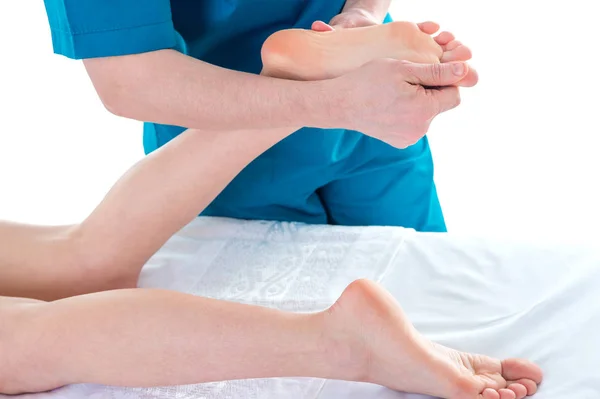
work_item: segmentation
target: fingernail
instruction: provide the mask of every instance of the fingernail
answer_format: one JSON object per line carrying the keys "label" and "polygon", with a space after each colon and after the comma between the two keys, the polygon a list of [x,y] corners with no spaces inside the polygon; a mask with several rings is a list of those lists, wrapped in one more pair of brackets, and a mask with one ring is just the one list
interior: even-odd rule
{"label": "fingernail", "polygon": [[461,63],[454,63],[452,69],[453,67],[453,71],[456,76],[461,76],[464,74],[465,70],[465,68],[463,64]]}

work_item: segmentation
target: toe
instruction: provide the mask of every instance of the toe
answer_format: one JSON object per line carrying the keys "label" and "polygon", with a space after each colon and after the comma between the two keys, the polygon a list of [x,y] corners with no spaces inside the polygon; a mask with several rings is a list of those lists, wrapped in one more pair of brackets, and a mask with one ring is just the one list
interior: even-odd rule
{"label": "toe", "polygon": [[521,380],[514,381],[510,381],[508,382],[509,386],[513,384],[518,384],[524,387],[526,391],[526,396],[531,396],[537,393],[538,388],[538,384],[535,382],[529,379],[519,379]]}
{"label": "toe", "polygon": [[506,389],[501,389],[497,391],[499,392],[500,399],[516,399],[516,394],[512,390]]}
{"label": "toe", "polygon": [[453,40],[449,42],[444,46],[444,48],[445,50],[450,51],[462,46],[462,42],[458,40]]}
{"label": "toe", "polygon": [[470,66],[469,65],[469,70],[467,74],[458,84],[458,86],[465,87],[471,87],[475,86],[478,82],[479,78],[477,71]]}
{"label": "toe", "polygon": [[455,39],[453,34],[449,32],[443,32],[436,36],[435,39],[436,43],[442,46],[444,46],[451,42]]}
{"label": "toe", "polygon": [[515,393],[516,397],[516,399],[521,399],[525,398],[528,394],[528,389],[523,385],[519,383],[509,383],[507,389],[511,390]]}
{"label": "toe", "polygon": [[472,57],[472,52],[468,47],[464,46],[460,46],[450,51],[444,51],[440,60],[443,64],[445,62],[462,61],[469,61]]}
{"label": "toe", "polygon": [[429,21],[428,21],[421,23],[417,24],[420,29],[422,32],[430,35],[436,33],[440,28],[439,24]]}
{"label": "toe", "polygon": [[522,359],[507,359],[502,362],[502,374],[505,379],[513,381],[523,379],[528,379],[538,384],[542,383],[543,373],[540,367],[529,361]]}
{"label": "toe", "polygon": [[485,389],[481,395],[481,399],[500,399],[500,395],[496,390],[490,389]]}

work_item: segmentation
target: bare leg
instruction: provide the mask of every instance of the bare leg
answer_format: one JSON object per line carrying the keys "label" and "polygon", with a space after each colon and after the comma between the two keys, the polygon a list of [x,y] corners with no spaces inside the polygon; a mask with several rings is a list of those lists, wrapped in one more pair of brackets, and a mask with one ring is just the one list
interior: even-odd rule
{"label": "bare leg", "polygon": [[93,259],[95,252],[94,248],[86,249],[76,245],[76,236],[81,226],[43,226],[29,225],[0,221],[0,295],[23,296],[49,299],[108,289],[112,289],[135,285],[136,280],[131,272],[125,266],[120,270],[108,264],[103,273],[99,273],[101,258]]}
{"label": "bare leg", "polygon": [[120,290],[65,299],[51,303],[5,298],[0,298],[0,338],[0,391],[11,393],[46,390],[68,384],[85,382],[124,386],[154,386],[187,384],[221,380],[286,376],[307,376],[377,383],[401,391],[426,394],[453,399],[521,399],[527,394],[534,394],[541,379],[541,372],[537,366],[522,360],[500,360],[459,352],[433,344],[418,334],[393,298],[379,286],[369,281],[359,280],[348,287],[337,302],[327,311],[311,314],[296,314],[158,290]]}
{"label": "bare leg", "polygon": [[115,185],[101,203],[81,225],[58,227],[28,226],[0,221],[0,295],[50,300],[109,289],[135,287],[141,267],[169,238],[198,215],[247,164],[271,146],[295,130],[295,128],[261,131],[243,131],[217,132],[189,130],[133,166]]}
{"label": "bare leg", "polygon": [[49,303],[0,297],[0,318],[9,322],[0,327],[0,354],[0,380],[4,377],[4,393],[39,392],[69,384],[86,382],[122,386],[162,386],[254,377],[291,376],[354,377],[348,369],[340,372],[330,352],[333,348],[326,340],[323,314],[302,315],[160,290],[133,289],[103,292],[70,298]]}

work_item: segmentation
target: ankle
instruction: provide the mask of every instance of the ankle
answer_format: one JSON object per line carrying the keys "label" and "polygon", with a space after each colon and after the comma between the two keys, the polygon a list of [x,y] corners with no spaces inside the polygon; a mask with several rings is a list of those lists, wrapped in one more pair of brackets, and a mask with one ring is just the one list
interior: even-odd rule
{"label": "ankle", "polygon": [[339,380],[361,382],[368,382],[369,368],[369,355],[366,347],[357,336],[358,331],[351,329],[338,315],[335,306],[328,309],[320,314],[323,321],[323,356],[329,361],[330,371],[326,378]]}

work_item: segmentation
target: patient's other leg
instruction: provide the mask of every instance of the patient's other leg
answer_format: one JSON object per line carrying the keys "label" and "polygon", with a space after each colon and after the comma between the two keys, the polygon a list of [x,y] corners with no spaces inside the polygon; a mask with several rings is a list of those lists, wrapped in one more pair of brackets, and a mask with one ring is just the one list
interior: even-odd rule
{"label": "patient's other leg", "polygon": [[307,314],[294,314],[262,307],[245,305],[162,290],[128,289],[84,295],[52,302],[42,302],[0,297],[0,392],[9,394],[44,391],[75,383],[92,383],[121,386],[144,387],[187,384],[234,379],[287,376],[302,376],[359,378],[360,358],[349,364],[338,364],[324,324],[325,313]]}
{"label": "patient's other leg", "polygon": [[377,383],[397,390],[454,399],[520,399],[535,392],[542,374],[537,366],[522,360],[500,360],[459,352],[433,344],[418,334],[393,298],[376,284],[361,280],[350,285],[335,304],[327,311],[311,314],[297,314],[159,290],[122,290],[80,296],[49,303],[1,299],[0,316],[0,392],[11,393],[46,390],[73,383],[92,383],[126,386],[163,386],[249,378],[305,376]]}

